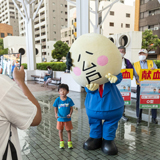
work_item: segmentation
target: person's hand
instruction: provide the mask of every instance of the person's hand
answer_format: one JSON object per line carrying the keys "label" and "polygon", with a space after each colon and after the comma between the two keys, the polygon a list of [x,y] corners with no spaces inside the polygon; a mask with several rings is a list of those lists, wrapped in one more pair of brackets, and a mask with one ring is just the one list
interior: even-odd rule
{"label": "person's hand", "polygon": [[15,67],[13,73],[13,77],[15,81],[19,86],[20,83],[24,83],[25,79],[25,75],[24,68],[22,65],[19,71],[17,67]]}
{"label": "person's hand", "polygon": [[105,76],[110,82],[111,83],[117,83],[115,82],[119,79],[118,78],[110,73],[109,73],[106,75]]}
{"label": "person's hand", "polygon": [[55,113],[55,118],[58,119],[58,115],[56,114]]}
{"label": "person's hand", "polygon": [[68,113],[67,118],[71,118],[71,114],[69,114]]}
{"label": "person's hand", "polygon": [[156,68],[152,67],[149,69],[153,70]]}
{"label": "person's hand", "polygon": [[1,67],[0,72],[1,75],[3,71],[3,70]]}
{"label": "person's hand", "polygon": [[87,89],[91,91],[94,91],[98,89],[99,88],[99,84],[95,83],[91,83],[91,84],[86,85]]}

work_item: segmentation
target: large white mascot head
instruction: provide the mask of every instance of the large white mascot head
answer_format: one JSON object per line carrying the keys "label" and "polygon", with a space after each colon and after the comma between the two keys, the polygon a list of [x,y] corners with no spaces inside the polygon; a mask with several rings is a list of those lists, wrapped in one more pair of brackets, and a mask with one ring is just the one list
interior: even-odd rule
{"label": "large white mascot head", "polygon": [[75,41],[70,49],[70,53],[72,61],[73,66],[71,68],[71,74],[76,82],[82,86],[84,86],[84,87],[88,84],[92,83],[103,84],[109,81],[105,77],[106,74],[110,73],[114,75],[118,75],[120,73],[122,64],[122,57],[119,52],[117,48],[110,40],[103,36],[99,34],[92,33],[90,34],[86,34],[81,36]]}

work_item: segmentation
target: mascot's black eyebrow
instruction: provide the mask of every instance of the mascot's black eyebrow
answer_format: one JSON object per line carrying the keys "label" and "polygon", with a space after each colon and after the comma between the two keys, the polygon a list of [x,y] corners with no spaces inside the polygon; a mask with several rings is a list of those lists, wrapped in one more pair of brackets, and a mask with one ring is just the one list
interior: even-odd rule
{"label": "mascot's black eyebrow", "polygon": [[93,53],[86,51],[87,54],[89,54],[93,55]]}
{"label": "mascot's black eyebrow", "polygon": [[79,63],[81,56],[81,54],[79,54],[78,61]]}

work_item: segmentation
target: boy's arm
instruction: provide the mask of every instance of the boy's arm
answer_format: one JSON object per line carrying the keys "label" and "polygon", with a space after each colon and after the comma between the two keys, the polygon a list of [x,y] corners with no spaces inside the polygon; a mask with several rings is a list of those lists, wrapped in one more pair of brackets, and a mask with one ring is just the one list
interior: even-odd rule
{"label": "boy's arm", "polygon": [[56,120],[58,117],[58,113],[57,115],[58,111],[58,108],[56,107],[54,107],[54,109]]}
{"label": "boy's arm", "polygon": [[67,118],[71,118],[71,116],[73,112],[73,107],[70,107],[70,112],[67,116]]}

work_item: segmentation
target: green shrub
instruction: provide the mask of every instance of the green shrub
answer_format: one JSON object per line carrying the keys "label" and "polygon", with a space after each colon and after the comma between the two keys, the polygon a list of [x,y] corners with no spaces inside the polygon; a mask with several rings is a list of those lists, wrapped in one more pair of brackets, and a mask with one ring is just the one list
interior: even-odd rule
{"label": "green shrub", "polygon": [[[66,69],[66,64],[62,62],[46,62],[44,63],[38,63],[36,64],[36,68],[40,70],[47,70],[47,66],[50,66],[53,71],[65,71]],[[25,63],[21,64],[24,66],[24,69],[27,69],[27,64]]]}
{"label": "green shrub", "polygon": [[27,64],[25,63],[21,64],[24,66],[24,69],[27,69]]}
{"label": "green shrub", "polygon": [[160,69],[160,60],[154,60],[155,64],[156,64],[158,69]]}

